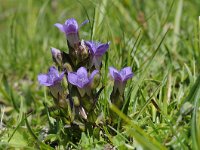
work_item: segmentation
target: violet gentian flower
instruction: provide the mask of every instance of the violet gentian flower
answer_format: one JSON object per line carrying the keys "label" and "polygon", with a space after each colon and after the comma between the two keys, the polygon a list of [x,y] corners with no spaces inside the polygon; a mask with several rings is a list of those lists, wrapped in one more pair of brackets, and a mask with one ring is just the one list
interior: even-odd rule
{"label": "violet gentian flower", "polygon": [[[70,46],[74,48],[74,45],[78,43],[79,43],[80,39],[79,40],[79,35],[78,30],[79,32],[79,27],[77,21],[73,18],[69,18],[71,19],[67,19],[64,24],[62,24],[58,23],[54,24],[60,31],[65,33],[68,41],[70,45]],[[88,20],[85,21],[81,24],[81,26],[88,22]]]}
{"label": "violet gentian flower", "polygon": [[57,99],[62,96],[62,90],[63,92],[62,88],[61,83],[60,83],[64,76],[65,72],[62,72],[59,76],[59,73],[57,69],[53,66],[51,68],[50,66],[48,73],[46,74],[42,74],[38,75],[38,80],[41,85],[48,86],[50,89],[51,93],[53,96],[53,97]]}
{"label": "violet gentian flower", "polygon": [[88,74],[88,73],[85,67],[81,67],[76,71],[78,72],[69,72],[68,75],[68,80],[71,84],[76,86],[81,89],[86,87],[92,83],[90,82],[92,82],[95,75],[99,72],[98,70],[94,70],[90,75],[89,77]]}
{"label": "violet gentian flower", "polygon": [[109,67],[109,72],[112,78],[114,79],[115,83],[115,89],[119,89],[119,92],[122,94],[124,90],[127,80],[133,77],[133,73],[131,68],[130,67],[126,67],[122,69],[119,71],[113,67]]}
{"label": "violet gentian flower", "polygon": [[64,76],[64,73],[66,72],[62,72],[59,76],[59,73],[57,69],[53,66],[49,68],[49,72],[46,74],[42,74],[38,75],[38,80],[41,85],[48,86],[48,87],[55,86],[56,84],[61,82],[61,81]]}
{"label": "violet gentian flower", "polygon": [[93,66],[94,65],[96,69],[99,69],[101,64],[103,54],[107,51],[109,47],[109,43],[104,44],[98,43],[100,42],[86,41],[85,43],[88,48],[91,55],[91,66]]}

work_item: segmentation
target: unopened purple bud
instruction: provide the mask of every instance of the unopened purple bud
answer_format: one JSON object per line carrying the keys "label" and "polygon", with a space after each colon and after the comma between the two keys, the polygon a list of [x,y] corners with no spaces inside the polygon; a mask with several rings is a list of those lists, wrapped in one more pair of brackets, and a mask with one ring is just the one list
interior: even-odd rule
{"label": "unopened purple bud", "polygon": [[61,65],[62,63],[62,54],[60,50],[52,47],[51,50],[53,60],[56,64]]}

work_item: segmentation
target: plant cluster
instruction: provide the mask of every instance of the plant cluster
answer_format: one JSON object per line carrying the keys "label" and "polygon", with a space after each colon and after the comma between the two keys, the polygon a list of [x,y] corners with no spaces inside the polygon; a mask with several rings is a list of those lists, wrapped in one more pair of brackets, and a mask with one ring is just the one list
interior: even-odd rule
{"label": "plant cluster", "polygon": [[[77,22],[74,18],[66,20],[64,24],[56,23],[55,25],[61,32],[65,33],[66,36],[69,53],[60,50],[55,48],[51,48],[52,57],[54,62],[55,62],[55,66],[50,67],[47,74],[38,74],[38,80],[40,84],[48,87],[53,98],[55,103],[55,105],[58,109],[57,120],[62,120],[62,122],[65,126],[66,139],[74,142],[78,142],[80,140],[81,132],[86,131],[93,134],[94,129],[96,128],[100,130],[100,124],[107,123],[103,119],[102,110],[99,110],[97,106],[99,96],[105,85],[101,84],[101,76],[102,58],[109,48],[110,43],[103,43],[91,41],[80,40],[79,33],[79,28],[89,21],[85,21],[79,26]],[[115,104],[121,110],[124,102],[124,91],[126,84],[127,80],[133,77],[132,69],[130,67],[126,67],[118,71],[118,70],[113,67],[109,67],[109,73],[114,82],[113,92],[111,93],[109,102]],[[116,116],[111,111],[110,115],[111,121],[108,123],[114,127],[116,124]]]}

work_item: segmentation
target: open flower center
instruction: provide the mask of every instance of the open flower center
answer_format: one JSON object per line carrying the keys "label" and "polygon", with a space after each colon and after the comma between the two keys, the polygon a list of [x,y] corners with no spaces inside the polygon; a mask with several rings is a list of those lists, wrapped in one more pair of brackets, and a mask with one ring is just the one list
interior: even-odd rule
{"label": "open flower center", "polygon": [[53,73],[49,75],[48,82],[53,83],[56,78],[56,74],[54,73]]}
{"label": "open flower center", "polygon": [[126,75],[126,71],[125,70],[121,70],[123,71],[120,71],[120,73],[122,77]]}
{"label": "open flower center", "polygon": [[78,78],[78,80],[77,78],[78,82],[85,83],[86,81],[86,79],[84,78]]}
{"label": "open flower center", "polygon": [[78,83],[82,85],[83,87],[88,81],[88,79],[85,75],[81,74],[82,75],[78,75],[77,82]]}
{"label": "open flower center", "polygon": [[76,27],[72,24],[71,24],[67,26],[67,34],[72,34],[77,33],[77,31]]}

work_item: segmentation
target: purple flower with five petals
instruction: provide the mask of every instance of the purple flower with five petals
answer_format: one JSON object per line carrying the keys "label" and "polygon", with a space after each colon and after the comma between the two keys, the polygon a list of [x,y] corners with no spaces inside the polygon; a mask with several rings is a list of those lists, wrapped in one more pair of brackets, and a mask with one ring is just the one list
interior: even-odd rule
{"label": "purple flower with five petals", "polygon": [[126,67],[122,69],[119,71],[113,67],[109,67],[109,70],[110,74],[114,80],[118,82],[122,82],[122,83],[127,81],[128,79],[132,78],[133,75],[132,70],[130,67]]}
{"label": "purple flower with five petals", "polygon": [[115,89],[117,89],[118,88],[120,93],[122,94],[126,84],[127,80],[133,77],[133,73],[131,67],[126,67],[122,69],[119,71],[113,67],[109,67],[109,71],[112,78],[114,79],[115,83]]}
{"label": "purple flower with five petals", "polygon": [[46,86],[50,87],[52,86],[56,86],[56,84],[61,82],[61,81],[64,76],[65,71],[64,73],[63,71],[59,76],[59,73],[57,69],[53,66],[49,68],[49,72],[46,74],[42,74],[38,75],[38,80],[40,84]]}
{"label": "purple flower with five petals", "polygon": [[85,43],[87,46],[91,55],[91,66],[93,66],[94,65],[96,69],[99,69],[101,64],[103,54],[107,51],[109,47],[109,43],[104,44],[98,43],[100,42],[86,41]]}
{"label": "purple flower with five petals", "polygon": [[[77,21],[73,18],[69,18],[71,19],[67,19],[64,24],[62,24],[58,23],[54,24],[60,31],[65,33],[68,41],[71,47],[72,46],[74,49],[74,44],[75,44],[79,43],[80,39],[79,40],[79,35],[78,30],[79,32],[79,27]],[[85,21],[81,24],[81,26],[87,23],[89,21],[87,20]]]}
{"label": "purple flower with five petals", "polygon": [[94,76],[99,72],[98,70],[94,70],[90,75],[88,78],[88,74],[87,71],[85,67],[81,67],[76,71],[78,72],[69,72],[68,75],[68,81],[73,85],[77,86],[77,87],[82,89],[83,88],[88,87],[86,86],[90,85],[93,80]]}

